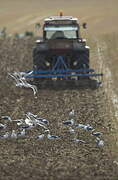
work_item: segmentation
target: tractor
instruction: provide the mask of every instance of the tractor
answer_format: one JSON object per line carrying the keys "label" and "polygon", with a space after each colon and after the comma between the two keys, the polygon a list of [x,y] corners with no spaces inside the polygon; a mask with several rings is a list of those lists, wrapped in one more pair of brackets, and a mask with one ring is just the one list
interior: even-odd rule
{"label": "tractor", "polygon": [[[34,82],[36,83],[46,80],[44,79],[49,79],[53,80],[54,79],[58,80],[69,79],[76,79],[78,80],[82,78],[84,79],[97,76],[102,76],[102,74],[99,74],[95,73],[95,70],[90,68],[89,59],[89,46],[86,45],[86,40],[80,37],[80,25],[78,19],[71,16],[63,16],[63,12],[62,14],[61,12],[59,16],[53,16],[49,17],[44,20],[43,31],[43,37],[42,39],[38,39],[36,40],[36,44],[33,50],[33,73],[28,76],[30,78],[34,78]],[[83,23],[83,28],[86,28],[86,23]]]}

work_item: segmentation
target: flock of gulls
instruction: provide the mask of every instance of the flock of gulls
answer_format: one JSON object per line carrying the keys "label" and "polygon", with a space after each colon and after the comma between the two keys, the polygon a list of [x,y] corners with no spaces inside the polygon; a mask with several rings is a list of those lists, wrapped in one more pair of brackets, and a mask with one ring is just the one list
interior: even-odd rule
{"label": "flock of gulls", "polygon": [[[2,116],[1,119],[6,123],[0,123],[0,131],[2,135],[0,135],[0,139],[11,139],[26,138],[28,130],[33,129],[34,129],[37,127],[41,127],[43,131],[43,133],[41,134],[39,134],[35,137],[34,138],[38,140],[43,140],[46,138],[50,140],[56,140],[65,138],[63,136],[51,135],[49,125],[49,121],[46,119],[42,118],[37,115],[30,112],[28,112],[25,114],[25,118],[23,119],[11,120],[13,119],[9,116]],[[104,146],[104,142],[102,138],[102,134],[101,132],[97,132],[91,125],[87,124],[88,125],[80,124],[76,124],[75,119],[75,111],[73,110],[72,109],[69,113],[69,120],[63,121],[62,124],[63,126],[67,127],[68,131],[68,134],[70,134],[70,137],[73,133],[74,137],[72,135],[72,141],[79,144],[86,144],[88,143],[84,140],[77,138],[76,137],[76,131],[78,131],[81,129],[86,132],[87,131],[89,131],[91,136],[95,137],[95,139],[94,140],[97,146],[98,147],[102,147]],[[17,129],[17,130],[12,129],[11,132],[8,132],[7,129],[7,122],[16,123]]]}
{"label": "flock of gulls", "polygon": [[[45,138],[52,140],[54,139],[58,140],[59,139],[63,139],[63,137],[61,136],[51,135],[50,132],[49,125],[49,121],[34,114],[30,112],[27,112],[24,119],[12,120],[12,118],[8,116],[2,116],[1,118],[2,120],[16,123],[17,127],[18,127],[16,132],[16,130],[12,130],[12,132],[8,132],[6,131],[7,127],[7,123],[4,124],[0,123],[0,130],[1,132],[5,131],[5,134],[0,135],[0,139],[6,139],[13,138],[15,139],[28,136],[27,135],[27,131],[30,129],[36,128],[37,126],[43,128],[43,133],[35,137],[38,140],[42,140]],[[73,110],[72,109],[69,113],[69,120],[64,121],[62,122],[63,126],[66,126],[70,135],[74,134],[74,138],[72,138],[72,141],[78,143],[83,144],[87,144],[87,142],[81,139],[76,138],[77,134],[76,132],[80,129],[86,132],[87,131],[89,131],[91,136],[95,137],[95,141],[97,146],[100,147],[104,146],[104,141],[100,138],[102,137],[102,133],[101,132],[97,132],[91,125],[87,124],[88,125],[80,124],[76,124],[75,119],[75,111]],[[36,95],[37,91],[37,87],[34,85],[29,84],[26,80],[26,77],[32,74],[34,72],[32,71],[31,71],[27,73],[25,72],[19,72],[9,73],[9,76],[13,78],[15,80],[16,86],[17,87],[21,87],[30,88],[33,90],[34,96]]]}
{"label": "flock of gulls", "polygon": [[25,72],[19,72],[9,73],[8,75],[14,79],[16,84],[16,88],[17,87],[23,88],[21,87],[27,88],[31,88],[33,90],[34,96],[36,95],[37,91],[37,87],[35,85],[31,85],[31,84],[27,82],[26,77],[32,74],[34,72],[32,71],[28,72],[27,73]]}

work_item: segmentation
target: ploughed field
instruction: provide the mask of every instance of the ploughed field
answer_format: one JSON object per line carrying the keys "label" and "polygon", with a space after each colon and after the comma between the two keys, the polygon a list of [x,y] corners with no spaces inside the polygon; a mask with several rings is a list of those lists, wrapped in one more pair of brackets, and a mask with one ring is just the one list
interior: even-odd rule
{"label": "ploughed field", "polygon": [[[61,136],[62,138],[53,140],[45,139],[37,141],[36,136],[40,135],[43,131],[40,127],[25,131],[27,132],[25,138],[11,139],[5,139],[7,140],[0,139],[0,170],[1,168],[0,179],[2,180],[13,179],[11,180],[30,179],[75,179],[90,180],[94,179],[99,180],[117,180],[118,176],[117,166],[114,162],[115,157],[113,155],[111,148],[111,134],[112,124],[109,109],[103,87],[93,90],[88,87],[79,88],[79,86],[73,86],[61,88],[56,87],[48,88],[39,88],[36,100],[34,97],[31,89],[25,89],[16,87],[12,79],[8,76],[8,72],[21,71],[26,71],[32,69],[32,50],[34,43],[34,39],[7,40],[0,40],[0,116],[7,115],[11,116],[14,119],[19,119],[23,118],[23,114],[27,112],[31,112],[49,120],[49,124],[48,126],[52,134]],[[68,133],[68,128],[63,125],[63,121],[68,120],[68,114],[72,108],[75,110],[75,119],[76,123],[89,124],[99,131],[103,133],[102,138],[105,143],[104,147],[96,147],[95,137],[91,136],[91,132],[78,129],[76,135]],[[11,132],[13,129],[18,131],[17,126],[9,122],[7,131]],[[78,143],[71,141],[75,137],[84,140],[85,144]],[[4,120],[0,120],[2,124]]]}

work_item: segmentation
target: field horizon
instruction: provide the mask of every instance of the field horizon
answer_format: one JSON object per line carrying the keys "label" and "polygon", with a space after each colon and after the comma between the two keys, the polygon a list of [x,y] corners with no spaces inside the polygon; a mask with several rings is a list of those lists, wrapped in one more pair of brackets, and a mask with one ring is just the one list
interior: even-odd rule
{"label": "field horizon", "polygon": [[84,1],[78,0],[72,0],[74,1],[69,0],[64,2],[62,0],[58,1],[59,0],[52,1],[44,0],[43,2],[40,0],[20,0],[22,1],[14,0],[4,0],[6,1],[0,0],[1,9],[0,12],[0,28],[5,27],[7,28],[8,33],[20,33],[25,31],[30,30],[34,31],[35,23],[41,22],[42,23],[45,17],[51,16],[54,15],[58,15],[61,9],[64,13],[64,15],[68,15],[77,17],[80,21],[80,23],[85,22],[89,23],[88,24],[88,32],[94,34],[104,34],[118,31],[118,24],[117,20],[118,16],[117,10],[118,2],[117,0],[104,0],[100,1],[96,0],[82,0]]}

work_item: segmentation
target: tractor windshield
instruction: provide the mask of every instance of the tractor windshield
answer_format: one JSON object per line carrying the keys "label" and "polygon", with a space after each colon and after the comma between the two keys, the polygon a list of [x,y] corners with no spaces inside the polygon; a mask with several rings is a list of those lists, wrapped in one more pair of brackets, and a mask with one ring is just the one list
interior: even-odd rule
{"label": "tractor windshield", "polygon": [[77,37],[78,28],[76,27],[45,27],[44,29],[46,37],[46,39],[76,39]]}

